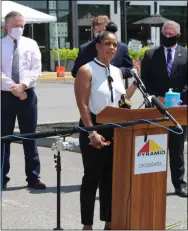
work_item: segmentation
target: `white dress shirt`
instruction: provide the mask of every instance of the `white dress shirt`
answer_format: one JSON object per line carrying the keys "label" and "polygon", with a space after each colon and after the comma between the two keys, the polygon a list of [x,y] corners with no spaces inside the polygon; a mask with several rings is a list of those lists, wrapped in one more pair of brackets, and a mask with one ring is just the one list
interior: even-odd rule
{"label": "white dress shirt", "polygon": [[[38,78],[41,73],[41,54],[38,46],[36,42],[32,39],[23,36],[18,40],[19,58],[19,82],[25,84],[28,88],[35,87],[37,78]],[[2,44],[2,58],[1,65],[2,79],[1,90],[6,91],[10,91],[10,89],[15,83],[12,79],[12,65],[13,55],[14,43],[13,39],[9,36],[6,36],[1,40]]]}
{"label": "white dress shirt", "polygon": [[176,43],[176,46],[175,46],[171,48],[164,47],[165,56],[166,62],[167,64],[167,59],[168,49],[171,49],[172,60],[172,64],[174,62],[174,58],[177,45]]}

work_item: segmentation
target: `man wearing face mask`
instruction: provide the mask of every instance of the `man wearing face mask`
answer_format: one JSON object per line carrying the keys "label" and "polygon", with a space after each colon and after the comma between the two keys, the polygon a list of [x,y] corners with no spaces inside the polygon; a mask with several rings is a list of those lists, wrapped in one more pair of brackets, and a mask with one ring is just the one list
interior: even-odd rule
{"label": "man wearing face mask", "polygon": [[[35,93],[35,87],[37,79],[41,73],[41,54],[37,44],[34,40],[22,36],[24,28],[24,17],[18,12],[13,11],[5,16],[5,29],[8,35],[1,40],[2,48],[2,53],[1,74],[2,78],[1,91],[1,136],[4,136],[13,134],[16,117],[18,121],[20,133],[31,133],[36,132],[37,122],[37,97]],[[40,168],[40,163],[39,156],[36,144],[37,141],[23,140],[23,145],[25,157],[25,169],[27,185],[29,188],[40,189],[44,189],[47,187],[39,180]],[[6,188],[7,184],[10,179],[7,175],[10,168],[10,143],[5,143],[1,142],[1,156],[3,167],[2,188]]]}
{"label": "man wearing face mask", "polygon": [[[158,97],[165,104],[165,93],[168,92],[169,88],[173,88],[174,92],[179,92],[181,95],[182,104],[187,104],[187,88],[187,50],[177,44],[178,40],[180,36],[180,25],[173,21],[167,21],[163,26],[161,35],[162,41],[162,45],[153,49],[147,51],[143,59],[141,67],[141,76],[146,87],[147,91],[150,95],[154,95]],[[175,189],[175,193],[179,196],[183,197],[187,197],[187,183],[183,180],[185,172],[184,151],[184,145],[186,134],[186,127],[184,127],[184,133],[181,135],[177,135],[171,132],[169,134],[169,154],[170,160],[171,178]]]}
{"label": "man wearing face mask", "polygon": [[[109,18],[105,15],[99,15],[93,19],[93,23],[92,24],[94,39],[80,46],[79,52],[73,68],[72,71],[72,76],[76,78],[76,75],[80,67],[85,64],[93,60],[97,55],[96,45],[96,41],[95,41],[98,34],[106,30],[113,33],[116,33],[118,29],[116,24],[112,22],[110,22]],[[121,42],[118,42],[118,47],[117,51],[116,56],[112,59],[111,64],[119,68],[120,68],[121,71],[124,79],[132,77],[130,73],[130,69],[132,69],[133,65],[128,53],[128,49],[127,45]]]}

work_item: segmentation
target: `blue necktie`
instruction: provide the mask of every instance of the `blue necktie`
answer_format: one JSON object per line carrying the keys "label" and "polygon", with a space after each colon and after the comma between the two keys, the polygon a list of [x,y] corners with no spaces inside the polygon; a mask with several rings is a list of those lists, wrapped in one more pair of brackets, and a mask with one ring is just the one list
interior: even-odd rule
{"label": "blue necktie", "polygon": [[170,77],[172,69],[173,62],[172,57],[171,51],[173,50],[169,49],[171,48],[167,49],[167,53],[168,51],[167,56],[167,70],[169,77]]}
{"label": "blue necktie", "polygon": [[14,46],[13,53],[12,68],[12,79],[17,85],[19,82],[19,52],[18,47],[17,40],[14,40]]}

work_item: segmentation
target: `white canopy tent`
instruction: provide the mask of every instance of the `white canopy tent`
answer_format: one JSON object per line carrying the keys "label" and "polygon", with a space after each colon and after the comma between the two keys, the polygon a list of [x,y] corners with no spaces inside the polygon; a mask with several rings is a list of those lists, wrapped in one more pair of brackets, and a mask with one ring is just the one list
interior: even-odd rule
{"label": "white canopy tent", "polygon": [[[57,20],[56,16],[49,15],[31,8],[14,2],[12,1],[1,1],[2,6],[1,19],[2,25],[4,22],[4,17],[9,13],[12,11],[16,11],[22,14],[24,18],[26,24],[41,23],[47,23],[56,22]],[[60,63],[59,53],[57,52],[58,59],[58,63]],[[32,26],[32,39],[33,37],[33,24]],[[57,34],[57,24],[56,26],[56,36]],[[57,49],[58,47],[58,41],[57,43]],[[57,42],[57,39],[56,40]]]}
{"label": "white canopy tent", "polygon": [[57,20],[58,19],[54,16],[49,15],[31,8],[28,7],[11,1],[3,1],[1,2],[2,6],[1,22],[4,22],[4,18],[9,12],[13,11],[17,11],[21,13],[24,17],[25,18],[25,22],[29,24],[36,23],[43,23],[56,22]]}

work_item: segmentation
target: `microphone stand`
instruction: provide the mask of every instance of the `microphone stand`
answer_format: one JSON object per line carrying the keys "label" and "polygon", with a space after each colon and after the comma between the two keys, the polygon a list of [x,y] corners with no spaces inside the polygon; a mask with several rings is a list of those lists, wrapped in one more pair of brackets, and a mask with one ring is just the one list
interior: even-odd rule
{"label": "microphone stand", "polygon": [[56,228],[52,229],[55,230],[63,230],[63,228],[61,228],[61,157],[60,153],[63,149],[62,141],[58,140],[52,146],[52,150],[57,150],[57,155],[54,154],[54,163],[56,163],[55,167],[57,172],[57,185],[56,189],[57,199],[57,223]]}
{"label": "microphone stand", "polygon": [[151,103],[149,99],[149,95],[146,91],[144,87],[141,85],[143,84],[137,83],[138,88],[142,94],[144,99],[144,101],[142,105],[145,104],[146,107],[149,108],[153,108],[154,107],[152,103]]}
{"label": "microphone stand", "polygon": [[[169,120],[169,118],[167,117],[161,117],[163,118],[158,118],[152,119],[145,121],[141,119],[133,121],[130,121],[113,124],[112,123],[108,124],[101,125],[97,125],[89,127],[80,128],[80,127],[65,128],[51,129],[47,131],[34,133],[22,134],[19,136],[13,136],[9,135],[7,136],[1,137],[1,142],[5,142],[5,144],[9,141],[15,141],[22,140],[26,138],[34,138],[34,139],[38,138],[42,138],[56,136],[60,136],[64,137],[68,135],[66,134],[72,135],[70,134],[84,132],[83,129],[86,131],[91,131],[95,130],[98,131],[104,129],[122,127],[128,127],[133,126],[137,124],[146,124],[150,122],[154,122],[155,123]],[[57,188],[56,193],[57,191],[57,223],[56,228],[52,229],[55,230],[63,230],[63,228],[61,228],[61,157],[60,152],[64,150],[69,150],[67,145],[65,145],[63,141],[58,138],[57,138],[55,143],[53,143],[52,147],[52,151],[55,150],[57,151],[57,155],[54,154],[54,162],[56,163],[55,167],[57,172]]]}

